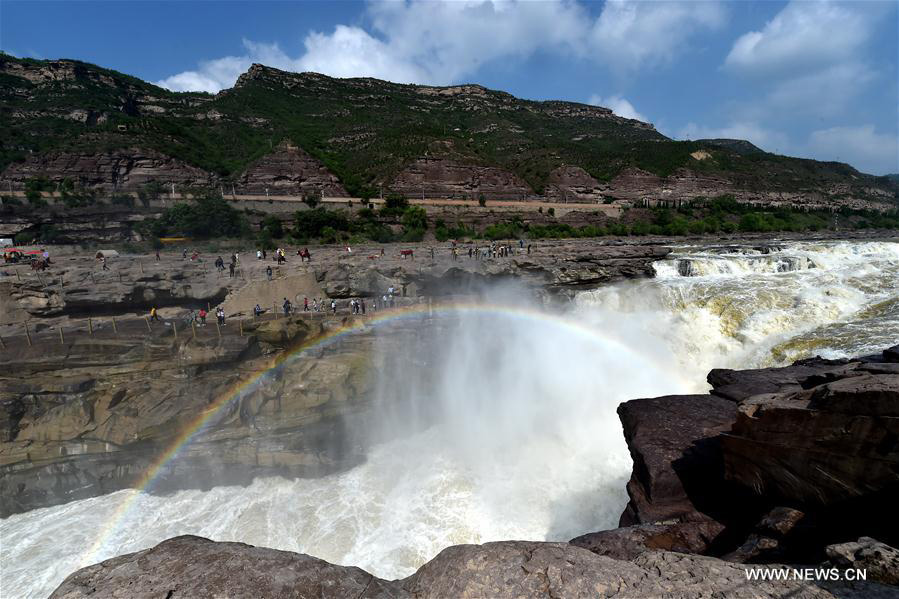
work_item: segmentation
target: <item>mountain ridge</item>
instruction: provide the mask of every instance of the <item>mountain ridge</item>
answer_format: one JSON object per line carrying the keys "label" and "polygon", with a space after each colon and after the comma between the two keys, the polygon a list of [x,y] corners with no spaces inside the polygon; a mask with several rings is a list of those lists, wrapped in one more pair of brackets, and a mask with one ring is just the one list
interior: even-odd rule
{"label": "mountain ridge", "polygon": [[[849,165],[768,154],[743,140],[672,141],[649,124],[615,115],[608,108],[558,100],[530,101],[476,84],[437,86],[392,83],[371,78],[336,79],[316,73],[293,73],[254,63],[231,87],[214,95],[201,92],[173,92],[129,75],[76,60],[41,61],[0,55],[0,94],[5,102],[0,114],[0,178],[8,188],[22,189],[29,178],[45,176],[53,182],[69,178],[86,187],[130,191],[151,180],[181,186],[246,184],[257,193],[266,189],[281,194],[321,193],[327,184],[352,196],[368,197],[386,191],[435,197],[575,200],[580,201],[667,202],[729,194],[744,202],[809,202],[860,207],[880,203],[895,204],[899,186],[895,181],[858,172]],[[265,180],[247,180],[247,171],[255,165]],[[292,147],[303,156],[285,155]]]}

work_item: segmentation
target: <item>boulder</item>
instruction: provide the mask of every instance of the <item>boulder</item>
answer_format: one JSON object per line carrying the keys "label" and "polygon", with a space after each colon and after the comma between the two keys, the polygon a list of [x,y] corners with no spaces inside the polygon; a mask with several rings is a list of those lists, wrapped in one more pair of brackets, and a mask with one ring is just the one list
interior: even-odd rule
{"label": "boulder", "polygon": [[725,528],[723,524],[710,520],[695,522],[686,522],[662,525],[644,524],[625,527],[586,534],[572,539],[570,544],[586,549],[594,553],[622,560],[629,560],[646,551],[670,551],[695,554],[703,554],[711,547],[715,539]]}
{"label": "boulder", "polygon": [[618,411],[624,430],[624,435],[634,462],[632,475],[627,485],[630,500],[620,520],[620,526],[672,520],[682,521],[706,519],[694,501],[706,506],[714,503],[722,491],[717,485],[723,481],[723,465],[715,436],[730,429],[736,417],[736,405],[728,400],[708,395],[689,395],[634,400],[620,404]]}
{"label": "boulder", "polygon": [[852,542],[832,545],[827,547],[826,552],[831,563],[838,567],[846,569],[852,568],[865,570],[869,580],[899,587],[899,550],[896,549],[869,537],[862,537],[856,542]]}
{"label": "boulder", "polygon": [[377,578],[358,568],[339,566],[305,555],[235,543],[217,543],[200,537],[182,536],[167,540],[150,549],[117,557],[80,570],[69,576],[51,595],[51,599],[122,599],[140,599],[220,597],[238,598],[285,597],[306,597],[342,599],[346,597],[369,598],[396,598],[399,590],[392,584]]}

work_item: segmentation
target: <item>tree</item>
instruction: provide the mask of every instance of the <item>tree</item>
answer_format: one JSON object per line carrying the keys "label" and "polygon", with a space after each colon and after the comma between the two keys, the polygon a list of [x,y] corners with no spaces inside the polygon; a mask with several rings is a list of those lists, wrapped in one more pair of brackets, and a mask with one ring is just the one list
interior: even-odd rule
{"label": "tree", "polygon": [[304,194],[303,201],[310,209],[314,209],[320,204],[320,199],[313,193]]}
{"label": "tree", "polygon": [[425,230],[427,227],[427,214],[425,209],[420,206],[408,206],[403,213],[402,221],[405,228],[410,229],[418,229]]}
{"label": "tree", "polygon": [[270,238],[280,239],[284,236],[284,232],[282,222],[279,218],[273,215],[269,215],[264,218],[261,225],[262,229],[268,232]]}

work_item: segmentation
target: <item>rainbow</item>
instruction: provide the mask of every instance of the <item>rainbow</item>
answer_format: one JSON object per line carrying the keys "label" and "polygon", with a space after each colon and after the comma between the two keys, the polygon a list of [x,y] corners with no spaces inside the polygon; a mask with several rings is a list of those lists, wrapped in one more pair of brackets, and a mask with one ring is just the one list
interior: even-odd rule
{"label": "rainbow", "polygon": [[516,306],[453,301],[434,304],[422,304],[380,311],[361,318],[346,319],[342,326],[301,343],[281,353],[247,379],[236,383],[223,393],[179,432],[163,452],[158,455],[134,484],[132,492],[119,504],[81,560],[81,567],[93,564],[106,545],[125,520],[141,494],[152,490],[154,482],[164,473],[166,467],[209,426],[226,407],[241,399],[256,388],[265,375],[289,362],[297,359],[310,350],[332,343],[349,335],[366,330],[371,327],[422,316],[426,314],[449,315],[466,313],[506,318],[515,318],[552,324],[586,339],[615,345],[616,351],[646,361],[648,356],[638,354],[631,348],[612,338],[600,334],[597,330],[564,317],[536,309]]}

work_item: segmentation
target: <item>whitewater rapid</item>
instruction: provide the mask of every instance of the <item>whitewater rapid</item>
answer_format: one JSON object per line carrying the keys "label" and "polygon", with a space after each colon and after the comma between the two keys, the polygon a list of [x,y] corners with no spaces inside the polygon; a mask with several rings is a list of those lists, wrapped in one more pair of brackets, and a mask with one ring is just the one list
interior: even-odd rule
{"label": "whitewater rapid", "polygon": [[[130,490],[15,515],[0,522],[0,597],[46,597],[66,575],[84,564],[155,545],[170,536],[189,534],[307,553],[336,563],[359,566],[385,578],[405,577],[447,545],[506,539],[565,540],[582,533],[615,526],[627,499],[625,487],[631,464],[615,412],[617,404],[630,398],[704,391],[706,371],[714,367],[774,366],[812,355],[839,357],[869,353],[899,342],[899,244],[883,242],[787,243],[773,249],[682,247],[656,266],[656,279],[624,283],[578,294],[567,309],[549,308],[552,318],[527,318],[510,309],[509,316],[462,314],[446,340],[428,390],[410,389],[414,400],[436,407],[437,423],[425,430],[396,425],[396,437],[372,448],[363,464],[347,472],[312,480],[259,479],[246,487],[222,487],[156,496]],[[120,506],[133,499],[135,504],[120,518]],[[408,377],[408,372],[388,372],[385,377]],[[95,554],[87,553],[101,535],[102,539]]]}

